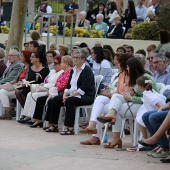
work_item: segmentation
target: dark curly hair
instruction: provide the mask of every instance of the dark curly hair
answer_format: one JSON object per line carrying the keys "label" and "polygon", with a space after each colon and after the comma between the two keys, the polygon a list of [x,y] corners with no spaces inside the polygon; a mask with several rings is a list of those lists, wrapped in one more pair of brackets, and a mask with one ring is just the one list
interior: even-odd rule
{"label": "dark curly hair", "polygon": [[104,55],[103,48],[101,47],[93,47],[92,49],[94,53],[96,56],[96,61],[97,63],[101,63],[103,59],[107,59],[106,58]]}

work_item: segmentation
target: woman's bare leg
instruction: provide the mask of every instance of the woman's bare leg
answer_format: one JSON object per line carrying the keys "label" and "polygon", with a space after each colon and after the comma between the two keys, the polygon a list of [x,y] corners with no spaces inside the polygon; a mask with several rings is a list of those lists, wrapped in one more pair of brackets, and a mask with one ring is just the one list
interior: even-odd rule
{"label": "woman's bare leg", "polygon": [[147,139],[147,129],[144,127],[140,125],[139,126],[140,130],[142,133],[143,139]]}

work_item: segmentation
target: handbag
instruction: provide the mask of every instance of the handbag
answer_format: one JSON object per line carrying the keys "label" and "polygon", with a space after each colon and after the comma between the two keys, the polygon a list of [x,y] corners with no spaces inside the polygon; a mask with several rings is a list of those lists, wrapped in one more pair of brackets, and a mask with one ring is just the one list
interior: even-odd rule
{"label": "handbag", "polygon": [[6,84],[0,85],[0,89],[3,89],[7,91],[14,91],[16,86],[17,85],[11,85],[8,81]]}
{"label": "handbag", "polygon": [[32,93],[39,92],[47,92],[48,90],[48,88],[46,88],[43,86],[39,84],[31,84],[31,91]]}

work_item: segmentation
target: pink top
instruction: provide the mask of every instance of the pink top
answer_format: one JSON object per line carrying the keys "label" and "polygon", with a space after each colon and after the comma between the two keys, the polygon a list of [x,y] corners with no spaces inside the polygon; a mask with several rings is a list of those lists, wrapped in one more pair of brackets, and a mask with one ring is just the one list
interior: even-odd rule
{"label": "pink top", "polygon": [[56,85],[55,83],[55,87],[57,87],[58,91],[63,91],[66,87],[69,79],[70,73],[72,69],[71,69],[67,71],[62,73],[57,80]]}

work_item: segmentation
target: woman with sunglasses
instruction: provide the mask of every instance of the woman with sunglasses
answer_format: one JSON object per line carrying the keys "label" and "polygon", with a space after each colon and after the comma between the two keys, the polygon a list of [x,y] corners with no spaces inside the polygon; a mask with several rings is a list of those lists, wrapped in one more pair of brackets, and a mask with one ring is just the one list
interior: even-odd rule
{"label": "woman with sunglasses", "polygon": [[[26,79],[28,81],[35,81],[34,84],[39,84],[43,83],[45,78],[49,73],[49,68],[47,67],[47,63],[46,58],[44,52],[40,51],[37,51],[32,53],[30,59],[31,61],[31,65],[29,67],[28,75]],[[20,104],[23,109],[24,107],[27,95],[30,91],[30,87],[26,87],[24,86],[22,90],[15,90],[16,97]]]}
{"label": "woman with sunglasses", "polygon": [[[45,77],[44,82],[40,84],[42,87],[42,91],[40,92],[34,92],[36,93],[29,92],[27,95],[27,96],[24,108],[22,114],[23,116],[24,117],[17,121],[20,123],[30,123],[33,121],[29,121],[32,116],[33,116],[36,104],[36,102],[37,98],[43,96],[47,94],[48,89],[49,89],[55,85],[56,81],[63,72],[62,68],[61,67],[61,56],[56,56],[55,55],[53,65],[54,63],[54,69],[50,71],[50,72],[46,78]],[[43,91],[43,87],[47,89]]]}

